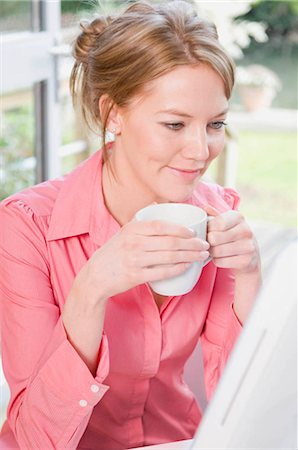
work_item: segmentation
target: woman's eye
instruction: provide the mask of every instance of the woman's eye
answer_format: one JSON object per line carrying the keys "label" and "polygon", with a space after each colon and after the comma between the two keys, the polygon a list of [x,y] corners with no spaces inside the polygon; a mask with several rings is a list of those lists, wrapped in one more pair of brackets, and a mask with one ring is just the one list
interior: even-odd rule
{"label": "woman's eye", "polygon": [[180,130],[182,127],[183,129],[184,123],[180,122],[176,122],[178,123],[166,123],[165,125],[170,129],[176,131]]}
{"label": "woman's eye", "polygon": [[217,122],[212,122],[208,125],[213,129],[214,129],[218,130],[222,128],[228,124],[223,121],[215,121]]}

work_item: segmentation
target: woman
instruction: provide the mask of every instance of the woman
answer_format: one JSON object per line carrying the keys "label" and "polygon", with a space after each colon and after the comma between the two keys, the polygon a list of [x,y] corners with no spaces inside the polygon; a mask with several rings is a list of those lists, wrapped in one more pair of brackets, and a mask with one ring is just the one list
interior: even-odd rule
{"label": "woman", "polygon": [[[121,449],[191,438],[201,418],[201,412],[192,393],[183,380],[184,365],[200,337],[204,355],[206,389],[210,398],[260,285],[260,262],[254,238],[242,215],[236,211],[238,197],[235,191],[202,182],[201,178],[211,162],[223,150],[225,121],[234,78],[233,63],[218,42],[215,27],[199,18],[188,3],[174,1],[157,6],[137,2],[116,18],[99,18],[84,26],[74,46],[75,63],[71,78],[72,92],[89,124],[103,129],[104,143],[107,129],[115,135],[114,142],[105,146],[67,176],[27,189],[8,198],[1,204],[2,240],[1,238],[2,346],[4,371],[11,390],[6,429],[10,428],[20,448],[41,449]],[[154,202],[184,202],[198,205],[214,216],[208,227],[208,242],[198,239],[186,227],[162,221],[138,222],[133,218],[139,209]],[[187,295],[167,298],[152,292],[146,282],[168,278],[184,272],[190,263],[207,258],[210,253],[214,259],[204,269],[196,287]]]}

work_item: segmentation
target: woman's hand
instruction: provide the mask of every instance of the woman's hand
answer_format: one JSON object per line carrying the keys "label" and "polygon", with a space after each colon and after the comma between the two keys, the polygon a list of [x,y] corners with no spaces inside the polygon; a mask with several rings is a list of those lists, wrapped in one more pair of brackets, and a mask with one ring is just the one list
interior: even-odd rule
{"label": "woman's hand", "polygon": [[208,205],[204,208],[208,215],[215,216],[208,223],[208,228],[207,239],[210,244],[210,253],[213,258],[213,263],[218,267],[231,269],[235,277],[235,283],[233,309],[240,322],[244,323],[249,314],[261,286],[261,265],[259,252],[257,243],[251,230],[244,218],[238,211],[231,210],[220,214],[216,209]]}
{"label": "woman's hand", "polygon": [[63,323],[70,342],[87,365],[94,376],[98,362],[98,350],[102,335],[107,299],[145,282],[169,278],[183,273],[192,262],[207,259],[209,244],[194,236],[193,232],[184,226],[162,221],[140,222],[133,220],[121,228],[119,232],[94,253],[76,276],[63,310]]}
{"label": "woman's hand", "polygon": [[183,273],[193,261],[204,261],[209,255],[208,243],[194,236],[193,232],[184,226],[164,221],[141,221],[133,220],[121,228],[119,232],[104,245],[94,253],[88,262],[84,270],[88,273],[89,281],[96,290],[103,290],[105,298],[118,294],[143,283],[172,277]]}
{"label": "woman's hand", "polygon": [[260,258],[257,243],[251,230],[241,213],[234,210],[230,210],[221,214],[214,208],[208,205],[204,208],[209,216],[214,216],[208,223],[208,229],[207,240],[210,245],[210,253],[213,258],[213,262],[217,267],[224,268],[228,268],[232,269],[235,275],[259,271],[260,267]]}

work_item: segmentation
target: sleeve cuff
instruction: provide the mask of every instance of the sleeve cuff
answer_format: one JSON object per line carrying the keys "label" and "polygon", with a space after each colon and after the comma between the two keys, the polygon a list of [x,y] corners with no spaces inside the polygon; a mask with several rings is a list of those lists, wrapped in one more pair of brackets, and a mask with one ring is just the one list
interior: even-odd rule
{"label": "sleeve cuff", "polygon": [[66,334],[61,317],[55,331],[59,336],[63,335],[64,339],[42,367],[37,378],[40,378],[45,385],[59,398],[68,402],[72,401],[77,401],[79,406],[95,406],[110,387],[102,383],[107,376],[109,371],[109,357],[107,336],[103,335],[99,355],[99,361],[95,378],[92,375],[87,366],[67,339]]}

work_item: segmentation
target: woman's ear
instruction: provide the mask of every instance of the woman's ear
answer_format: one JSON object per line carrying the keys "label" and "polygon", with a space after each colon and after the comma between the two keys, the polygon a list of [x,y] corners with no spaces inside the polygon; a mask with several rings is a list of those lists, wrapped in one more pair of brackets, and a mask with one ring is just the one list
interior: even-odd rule
{"label": "woman's ear", "polygon": [[100,97],[99,102],[99,108],[100,116],[102,123],[106,123],[106,127],[108,131],[109,131],[115,135],[121,133],[121,117],[119,108],[111,99],[106,93]]}

